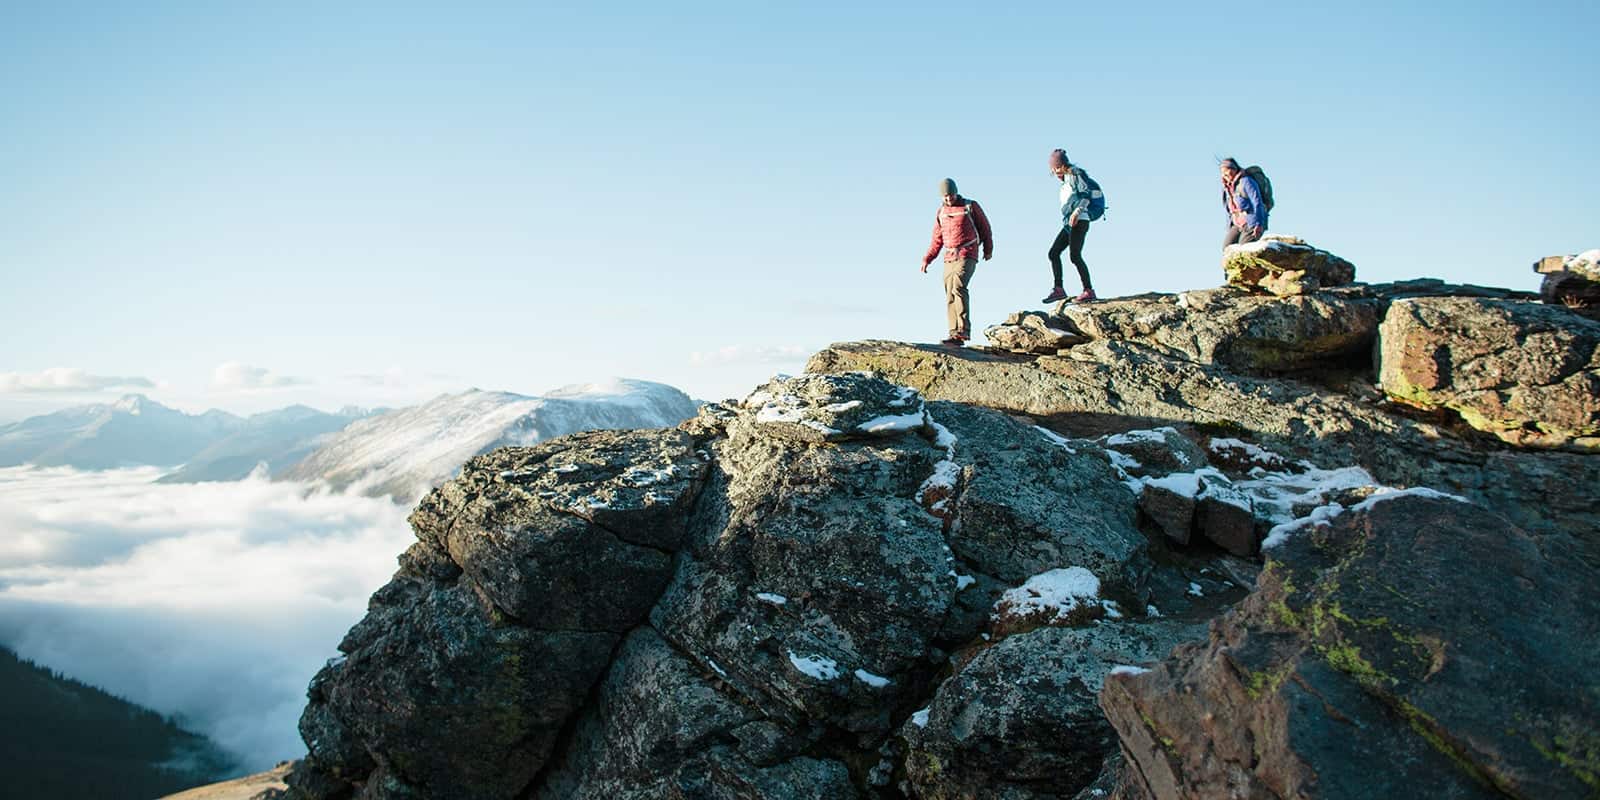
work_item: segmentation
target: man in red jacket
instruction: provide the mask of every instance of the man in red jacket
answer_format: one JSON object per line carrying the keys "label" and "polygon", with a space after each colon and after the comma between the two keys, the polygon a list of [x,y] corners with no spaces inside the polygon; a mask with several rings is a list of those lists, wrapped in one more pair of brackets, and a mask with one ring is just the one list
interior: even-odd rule
{"label": "man in red jacket", "polygon": [[978,260],[978,252],[981,244],[983,261],[992,258],[993,244],[990,224],[978,203],[959,195],[954,180],[947,178],[939,184],[943,200],[932,231],[932,241],[922,263],[921,271],[925,273],[942,248],[945,260],[944,281],[947,303],[947,318],[950,335],[940,344],[960,348],[970,337],[969,295],[968,288]]}

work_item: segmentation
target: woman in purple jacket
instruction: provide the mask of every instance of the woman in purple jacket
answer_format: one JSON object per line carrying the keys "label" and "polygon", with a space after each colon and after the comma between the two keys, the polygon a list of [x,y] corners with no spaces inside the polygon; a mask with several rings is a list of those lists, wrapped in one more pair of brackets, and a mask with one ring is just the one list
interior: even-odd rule
{"label": "woman in purple jacket", "polygon": [[1254,178],[1246,174],[1234,158],[1225,158],[1220,165],[1223,198],[1229,221],[1229,227],[1224,240],[1224,246],[1258,241],[1267,229],[1268,215],[1260,188]]}

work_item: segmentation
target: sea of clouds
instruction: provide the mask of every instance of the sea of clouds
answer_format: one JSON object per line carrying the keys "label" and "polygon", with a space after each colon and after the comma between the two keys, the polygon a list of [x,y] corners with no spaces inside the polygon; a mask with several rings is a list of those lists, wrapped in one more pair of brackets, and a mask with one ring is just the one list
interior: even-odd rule
{"label": "sea of clouds", "polygon": [[336,494],[301,484],[270,482],[257,476],[241,482],[167,485],[151,483],[162,471],[149,468],[91,472],[62,468],[0,468],[0,642],[25,658],[182,721],[190,729],[209,737],[254,771],[305,753],[295,728],[310,677],[335,651],[345,631],[363,615],[367,597],[395,572],[395,557],[412,541],[403,508],[385,499]]}

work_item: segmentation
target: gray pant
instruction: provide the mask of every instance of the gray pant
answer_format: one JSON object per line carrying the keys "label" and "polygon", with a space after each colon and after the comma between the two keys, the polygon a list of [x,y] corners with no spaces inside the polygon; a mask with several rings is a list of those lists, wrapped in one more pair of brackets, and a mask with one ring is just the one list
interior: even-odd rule
{"label": "gray pant", "polygon": [[1241,244],[1253,242],[1259,240],[1265,229],[1258,229],[1250,231],[1243,230],[1236,225],[1230,225],[1224,240],[1224,247],[1235,244]]}
{"label": "gray pant", "polygon": [[970,338],[969,297],[968,287],[978,261],[976,257],[963,259],[945,260],[944,282],[947,304],[947,320],[951,337]]}

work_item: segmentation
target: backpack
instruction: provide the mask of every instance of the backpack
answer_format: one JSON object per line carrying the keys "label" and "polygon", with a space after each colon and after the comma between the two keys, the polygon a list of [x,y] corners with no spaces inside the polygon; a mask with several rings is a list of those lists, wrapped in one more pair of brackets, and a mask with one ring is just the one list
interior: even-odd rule
{"label": "backpack", "polygon": [[1087,218],[1091,221],[1097,221],[1103,216],[1106,210],[1106,204],[1103,191],[1098,183],[1085,171],[1080,167],[1074,167],[1082,176],[1089,188],[1090,198],[1090,203],[1087,210]]}
{"label": "backpack", "polygon": [[1260,166],[1251,166],[1244,169],[1243,174],[1253,179],[1256,184],[1261,195],[1264,209],[1269,212],[1275,207],[1272,186],[1270,181]]}

